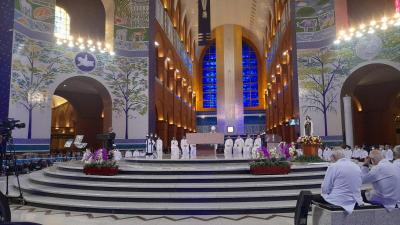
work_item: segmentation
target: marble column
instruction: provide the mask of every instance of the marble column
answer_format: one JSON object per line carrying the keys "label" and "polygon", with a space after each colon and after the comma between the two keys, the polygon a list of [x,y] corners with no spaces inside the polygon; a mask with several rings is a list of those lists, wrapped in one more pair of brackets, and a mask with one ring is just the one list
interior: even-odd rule
{"label": "marble column", "polygon": [[343,97],[343,104],[344,108],[343,113],[344,111],[345,130],[345,136],[346,144],[352,147],[354,146],[353,127],[353,115],[352,104],[352,99],[350,96],[347,96]]}
{"label": "marble column", "polygon": [[217,122],[218,132],[227,133],[227,127],[234,127],[234,134],[244,134],[244,111],[243,107],[242,76],[242,32],[241,27],[234,25],[226,25],[216,28],[217,70]]}

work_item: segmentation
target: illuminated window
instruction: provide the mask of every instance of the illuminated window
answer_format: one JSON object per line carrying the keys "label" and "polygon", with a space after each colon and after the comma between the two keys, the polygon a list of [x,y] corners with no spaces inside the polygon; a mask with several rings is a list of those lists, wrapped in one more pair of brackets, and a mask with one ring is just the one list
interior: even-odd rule
{"label": "illuminated window", "polygon": [[216,82],[217,84],[216,71],[216,49],[215,44],[213,44],[209,46],[204,55],[203,60],[202,68],[203,68],[202,72],[203,96],[203,107],[206,108],[216,108],[217,106],[216,99],[217,91]]}
{"label": "illuminated window", "polygon": [[244,107],[255,107],[259,106],[258,83],[258,68],[256,52],[254,50],[249,44],[243,41],[242,44],[242,62],[243,72],[242,76],[243,82],[243,101]]}
{"label": "illuminated window", "polygon": [[62,8],[57,6],[55,8],[55,25],[54,32],[57,37],[67,39],[70,35],[70,18],[69,14]]}

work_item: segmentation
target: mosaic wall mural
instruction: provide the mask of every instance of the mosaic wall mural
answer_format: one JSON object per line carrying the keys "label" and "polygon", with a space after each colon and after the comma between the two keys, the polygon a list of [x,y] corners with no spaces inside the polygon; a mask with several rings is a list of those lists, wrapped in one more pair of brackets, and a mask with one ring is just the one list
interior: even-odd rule
{"label": "mosaic wall mural", "polygon": [[300,46],[300,43],[304,44],[310,42],[322,41],[335,35],[335,26],[334,28],[335,20],[334,5],[334,1],[330,0],[296,0],[296,30],[297,42]]}
{"label": "mosaic wall mural", "polygon": [[[148,88],[148,57],[130,57],[111,56],[107,53],[96,53],[81,51],[77,48],[70,48],[43,41],[34,40],[16,31],[14,42],[14,55],[12,76],[11,93],[12,94],[10,112],[15,118],[19,118],[27,124],[27,128],[16,132],[17,138],[49,138],[50,130],[51,98],[56,88],[66,79],[76,76],[86,76],[96,79],[105,86],[111,96],[113,103],[113,125],[119,137],[124,139],[143,138],[147,132]],[[137,129],[129,128],[128,124],[140,124],[143,129]]]}
{"label": "mosaic wall mural", "polygon": [[53,33],[54,16],[55,0],[15,0],[15,15],[14,13],[15,22],[31,30],[37,31],[45,33]]}
{"label": "mosaic wall mural", "polygon": [[[105,52],[81,50],[77,47],[68,47],[64,45],[57,45],[53,37],[55,0],[15,0],[14,33],[12,71],[10,90],[11,96],[10,101],[9,115],[26,123],[27,127],[13,132],[17,142],[25,145],[29,144],[29,149],[48,151],[51,122],[51,100],[54,92],[61,83],[72,77],[83,76],[93,78],[103,85],[110,95],[112,100],[112,124],[119,140],[127,146],[139,139],[143,139],[148,131],[148,73],[149,63],[148,57],[127,57],[119,55],[111,55]],[[117,49],[132,51],[148,51],[149,0],[115,0],[116,5],[115,30],[116,37]],[[39,149],[37,145],[43,145]]]}
{"label": "mosaic wall mural", "polygon": [[115,48],[118,49],[132,51],[139,51],[148,50],[149,34],[149,0],[114,0],[115,6],[114,25]]}
{"label": "mosaic wall mural", "polygon": [[360,38],[354,38],[350,41],[343,42],[338,45],[333,45],[334,36],[327,38],[329,44],[323,45],[319,42],[310,42],[314,48],[302,49],[298,49],[298,71],[299,83],[300,105],[300,118],[303,125],[305,115],[310,115],[314,122],[314,135],[343,137],[341,107],[341,92],[343,84],[354,70],[364,65],[375,63],[380,63],[389,65],[400,68],[400,33],[399,26],[394,26],[386,30],[378,30],[372,34],[366,34]]}

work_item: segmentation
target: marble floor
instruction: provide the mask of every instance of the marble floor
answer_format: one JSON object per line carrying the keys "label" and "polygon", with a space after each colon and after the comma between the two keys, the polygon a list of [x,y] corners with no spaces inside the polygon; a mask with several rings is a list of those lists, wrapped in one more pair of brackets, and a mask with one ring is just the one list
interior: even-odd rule
{"label": "marble floor", "polygon": [[127,215],[119,214],[115,215],[105,214],[86,213],[62,211],[39,208],[29,206],[11,205],[12,219],[13,222],[34,222],[46,225],[75,225],[79,224],[92,225],[110,225],[108,224],[119,225],[135,224],[146,225],[217,225],[230,225],[234,224],[241,225],[289,225],[293,224],[293,214],[276,214],[254,215],[237,215],[215,216],[155,216]]}

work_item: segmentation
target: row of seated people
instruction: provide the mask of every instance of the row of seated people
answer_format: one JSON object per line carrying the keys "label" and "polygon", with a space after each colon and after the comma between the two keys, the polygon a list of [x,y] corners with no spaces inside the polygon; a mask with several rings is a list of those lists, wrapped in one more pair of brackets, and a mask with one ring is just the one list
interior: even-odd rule
{"label": "row of seated people", "polygon": [[[385,145],[367,147],[364,144],[362,147],[356,146],[353,149],[349,146],[343,146],[344,149],[343,152],[346,158],[351,159],[355,159],[361,161],[368,157],[369,152],[373,150],[379,150],[384,158],[390,161],[394,160],[393,159],[393,154],[392,147],[389,145]],[[332,149],[329,147],[325,147],[324,149],[320,148],[318,150],[318,156],[322,159],[326,161],[330,161],[330,157],[332,153]]]}
{"label": "row of seated people", "polygon": [[[370,151],[368,157],[362,162],[346,158],[343,148],[335,148],[331,153],[330,159],[332,163],[328,168],[321,187],[321,195],[315,195],[312,200],[322,203],[335,205],[343,208],[347,213],[351,213],[357,205],[361,206],[366,203],[383,206],[389,211],[393,210],[396,206],[400,209],[400,146],[396,146],[393,151],[395,160],[391,162],[383,156],[381,151],[376,149]],[[368,184],[372,185],[372,189],[361,191],[361,185]]]}
{"label": "row of seated people", "polygon": [[34,154],[24,154],[16,156],[15,167],[14,165],[14,161],[10,161],[4,160],[2,165],[3,171],[7,171],[12,174],[15,170],[20,173],[25,174],[51,166],[56,162],[61,162],[79,159],[80,157],[76,155],[71,156],[70,154],[50,154],[46,155]]}

